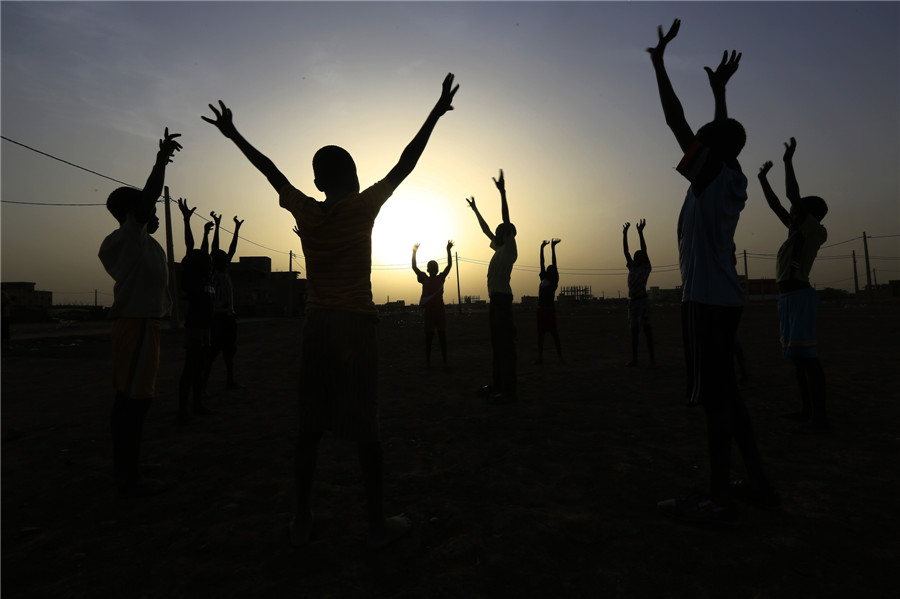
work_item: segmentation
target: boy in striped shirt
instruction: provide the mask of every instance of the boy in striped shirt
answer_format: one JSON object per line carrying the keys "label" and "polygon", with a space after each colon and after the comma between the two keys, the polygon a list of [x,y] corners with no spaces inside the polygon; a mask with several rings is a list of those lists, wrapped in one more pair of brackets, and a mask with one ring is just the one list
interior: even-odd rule
{"label": "boy in striped shirt", "polygon": [[291,542],[297,546],[308,543],[313,531],[311,492],[319,442],[326,429],[358,443],[358,455],[366,489],[370,548],[380,548],[403,535],[412,525],[404,515],[384,518],[382,456],[377,415],[377,313],[371,294],[371,234],[378,211],[400,183],[412,172],[441,116],[453,109],[452,101],[457,90],[452,72],[443,81],[441,96],[418,132],[402,153],[399,160],[385,178],[361,192],[354,161],[347,151],[337,146],[324,146],[312,157],[316,187],[326,195],[322,203],[298,191],[272,162],[245,140],[232,123],[232,112],[219,100],[219,109],[209,105],[216,118],[201,117],[233,142],[278,192],[281,206],[293,214],[306,259],[307,275],[307,304],[301,351],[301,387],[299,397],[299,430],[296,457],[297,507],[290,524]]}

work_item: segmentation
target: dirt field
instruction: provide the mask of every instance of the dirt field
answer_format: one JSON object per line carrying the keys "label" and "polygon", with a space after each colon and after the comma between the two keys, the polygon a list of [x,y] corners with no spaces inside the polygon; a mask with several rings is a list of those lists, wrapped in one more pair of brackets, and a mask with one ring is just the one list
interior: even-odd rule
{"label": "dirt field", "polygon": [[782,414],[798,408],[793,368],[779,356],[775,305],[748,306],[740,330],[751,379],[742,387],[767,467],[785,503],[778,512],[743,508],[741,526],[726,530],[697,529],[663,519],[654,508],[657,501],[707,486],[707,468],[703,411],[683,406],[683,367],[677,306],[657,306],[654,313],[659,368],[626,368],[629,338],[624,309],[586,308],[560,310],[559,321],[568,365],[559,365],[549,339],[543,366],[532,365],[536,350],[533,311],[518,311],[520,401],[515,405],[489,406],[473,392],[490,378],[487,312],[461,315],[449,310],[450,371],[424,369],[419,315],[383,315],[381,323],[381,408],[388,513],[405,512],[415,523],[410,535],[379,553],[366,550],[364,502],[354,446],[329,436],[322,444],[315,494],[320,535],[307,549],[290,547],[285,529],[293,498],[292,467],[300,319],[241,323],[236,377],[249,388],[226,392],[221,361],[213,376],[211,402],[220,412],[189,429],[175,425],[177,380],[183,360],[179,331],[165,331],[158,395],[147,422],[143,459],[158,477],[177,481],[173,490],[153,498],[120,501],[112,490],[108,421],[112,398],[108,334],[91,334],[17,341],[2,356],[2,593],[4,598],[355,597],[437,598],[524,597],[753,598],[898,597],[900,470],[900,306],[822,305],[819,335],[835,432],[827,436],[799,436]]}

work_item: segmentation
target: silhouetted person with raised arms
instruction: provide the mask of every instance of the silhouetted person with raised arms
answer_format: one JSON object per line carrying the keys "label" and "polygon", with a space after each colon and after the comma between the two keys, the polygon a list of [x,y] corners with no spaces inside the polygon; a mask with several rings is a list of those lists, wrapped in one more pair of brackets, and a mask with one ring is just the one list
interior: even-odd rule
{"label": "silhouetted person with raised arms", "polygon": [[168,272],[165,253],[159,243],[151,236],[160,227],[156,213],[156,202],[163,190],[166,166],[182,146],[175,140],[180,134],[170,134],[166,127],[154,165],[143,190],[127,187],[115,189],[107,198],[107,208],[119,223],[119,228],[104,239],[99,250],[99,257],[105,269],[115,281],[113,303],[108,316],[114,320],[112,328],[113,382],[116,393],[111,415],[114,473],[119,494],[126,497],[148,496],[164,491],[167,485],[161,481],[143,478],[140,472],[140,451],[144,421],[155,394],[159,362],[161,319],[170,313],[172,302],[168,287]]}
{"label": "silhouetted person with raised arms", "polygon": [[640,327],[643,327],[648,347],[650,366],[655,366],[655,357],[652,330],[649,313],[649,298],[647,292],[647,284],[652,268],[648,255],[643,231],[646,225],[645,219],[641,219],[636,226],[640,242],[640,250],[636,251],[632,257],[628,244],[628,231],[631,223],[626,222],[623,228],[623,246],[628,272],[628,277],[627,281],[629,294],[628,315],[631,336],[632,360],[625,366],[632,367],[637,365],[637,357]]}
{"label": "silhouetted person with raised arms", "polygon": [[[656,75],[664,116],[684,155],[676,170],[691,181],[679,217],[677,231],[683,294],[682,318],[691,405],[702,404],[707,418],[707,435],[710,463],[710,486],[708,496],[673,499],[660,502],[657,506],[664,514],[697,524],[736,524],[738,513],[734,500],[736,495],[758,504],[777,505],[777,497],[765,477],[749,415],[738,390],[734,364],[734,341],[744,302],[744,295],[732,260],[736,227],[746,199],[747,180],[737,159],[747,137],[740,123],[728,117],[725,96],[725,85],[738,67],[741,54],[725,52],[716,70],[705,67],[715,100],[715,117],[694,134],[667,75],[663,58],[666,46],[677,34],[681,21],[676,19],[667,34],[658,28],[658,46],[648,49]],[[749,485],[730,485],[731,446],[734,440],[741,454],[749,477]]]}
{"label": "silhouetted person with raised arms", "polygon": [[[562,353],[558,329],[555,306],[555,296],[559,281],[556,252],[555,248],[562,240],[554,237],[551,241],[543,240],[540,249],[540,263],[538,303],[536,318],[536,323],[538,338],[538,356],[534,364],[542,364],[542,357],[545,337],[546,333],[550,333],[554,341],[558,358],[561,363],[565,363]],[[544,247],[551,244],[551,263],[550,267],[545,267]]]}
{"label": "silhouetted person with raised arms", "polygon": [[502,221],[493,232],[478,210],[474,197],[466,199],[470,207],[474,211],[482,230],[489,239],[491,248],[494,252],[488,267],[489,316],[493,359],[493,384],[482,388],[482,393],[488,395],[492,403],[500,404],[514,402],[517,397],[515,328],[512,309],[513,295],[510,285],[511,271],[517,258],[516,227],[510,222],[504,175],[501,168],[499,179],[493,179],[501,197]]}
{"label": "silhouetted person with raised arms", "polygon": [[801,412],[788,415],[793,419],[803,421],[800,431],[816,433],[830,431],[825,405],[826,393],[825,373],[819,360],[816,339],[816,320],[820,298],[809,282],[809,275],[818,251],[827,238],[827,232],[821,222],[828,210],[825,200],[817,196],[801,196],[792,161],[796,146],[793,136],[785,146],[784,160],[786,183],[786,194],[790,204],[790,212],[784,208],[767,179],[767,174],[773,165],[771,161],[765,162],[759,172],[758,177],[768,204],[779,219],[788,228],[788,237],[777,252],[776,281],[779,291],[778,310],[780,322],[780,335],[784,356],[794,362],[802,400]]}
{"label": "silhouetted person with raised arms", "polygon": [[420,305],[423,309],[424,321],[426,366],[430,367],[431,361],[431,349],[435,331],[438,335],[443,365],[447,367],[446,330],[446,313],[443,298],[443,291],[446,278],[452,267],[452,261],[451,250],[454,245],[451,239],[447,244],[447,265],[442,271],[438,273],[438,263],[432,260],[427,263],[427,274],[422,272],[417,266],[416,257],[419,244],[413,245],[412,260],[412,269],[416,274],[418,282],[422,284],[422,294],[420,300]]}
{"label": "silhouetted person with raised arms", "polygon": [[226,369],[226,384],[228,389],[244,389],[234,378],[234,359],[237,347],[237,325],[233,295],[233,286],[229,268],[237,248],[240,228],[244,221],[233,216],[234,230],[232,239],[227,253],[219,248],[219,232],[222,215],[217,215],[214,211],[210,213],[215,225],[211,251],[213,284],[215,288],[215,303],[211,327],[211,341],[205,376],[207,382],[213,365],[218,355],[222,354]]}
{"label": "silhouetted person with raised arms", "polygon": [[280,205],[294,215],[306,260],[308,289],[301,353],[301,385],[299,403],[299,430],[296,459],[297,505],[290,527],[292,544],[303,545],[309,541],[314,530],[311,494],[318,448],[324,430],[358,442],[358,454],[366,491],[369,530],[368,545],[373,548],[382,547],[409,531],[410,521],[403,515],[385,518],[383,510],[383,466],[377,410],[377,313],[371,294],[371,232],[379,210],[400,183],[413,171],[438,120],[450,109],[458,86],[453,87],[454,75],[449,73],[443,82],[440,98],[396,164],[384,179],[361,192],[354,161],[345,149],[329,145],[318,150],[312,159],[316,187],[326,195],[322,203],[295,189],[274,163],[248,143],[232,124],[232,112],[220,100],[218,109],[210,105],[216,119],[202,117],[233,142],[279,193]]}
{"label": "silhouetted person with raised arms", "polygon": [[183,217],[186,253],[182,261],[180,287],[187,301],[183,334],[184,340],[185,357],[179,385],[178,423],[189,424],[193,422],[192,415],[208,415],[214,412],[203,404],[205,386],[205,369],[210,348],[212,318],[215,301],[215,289],[212,279],[212,264],[209,252],[209,232],[214,226],[212,222],[205,222],[201,248],[195,249],[190,220],[196,208],[189,208],[187,201],[179,197],[178,204]]}

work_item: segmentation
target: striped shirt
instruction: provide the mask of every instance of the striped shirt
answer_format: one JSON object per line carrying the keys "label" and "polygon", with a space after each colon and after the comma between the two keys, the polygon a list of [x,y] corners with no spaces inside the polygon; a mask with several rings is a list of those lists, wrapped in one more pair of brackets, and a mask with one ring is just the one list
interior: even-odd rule
{"label": "striped shirt", "polygon": [[327,208],[325,203],[314,200],[287,183],[279,191],[280,205],[294,216],[300,236],[307,269],[307,309],[322,308],[369,314],[377,314],[371,291],[371,236],[375,219],[381,207],[395,189],[386,178],[356,195],[345,198]]}

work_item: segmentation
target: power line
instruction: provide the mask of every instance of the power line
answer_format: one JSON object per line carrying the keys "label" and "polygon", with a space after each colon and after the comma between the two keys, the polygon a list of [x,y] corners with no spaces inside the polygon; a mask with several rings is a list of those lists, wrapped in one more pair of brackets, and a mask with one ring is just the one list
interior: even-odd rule
{"label": "power line", "polygon": [[55,203],[33,202],[29,202],[6,200],[2,200],[2,203],[26,205],[49,206],[67,206],[71,207],[73,206],[77,207],[88,206],[105,206],[105,203],[89,203],[85,204],[79,203]]}
{"label": "power line", "polygon": [[11,139],[7,137],[0,135],[0,138],[42,155],[90,173],[126,186],[138,189],[136,186],[126,183],[92,170],[73,163],[50,154],[36,149],[25,144]]}
{"label": "power line", "polygon": [[[37,149],[2,135],[0,135],[0,139],[4,140],[27,149],[36,153],[114,182],[135,189],[141,189],[136,186],[103,174]],[[105,203],[60,203],[28,202],[8,200],[2,200],[2,203],[25,205],[46,206],[64,206],[71,207],[94,206],[105,206]],[[269,251],[286,255],[290,253],[285,251],[277,250],[245,238],[239,236],[238,238],[246,242]],[[202,215],[197,215],[208,222],[211,221]],[[220,231],[233,232],[220,227]]]}

